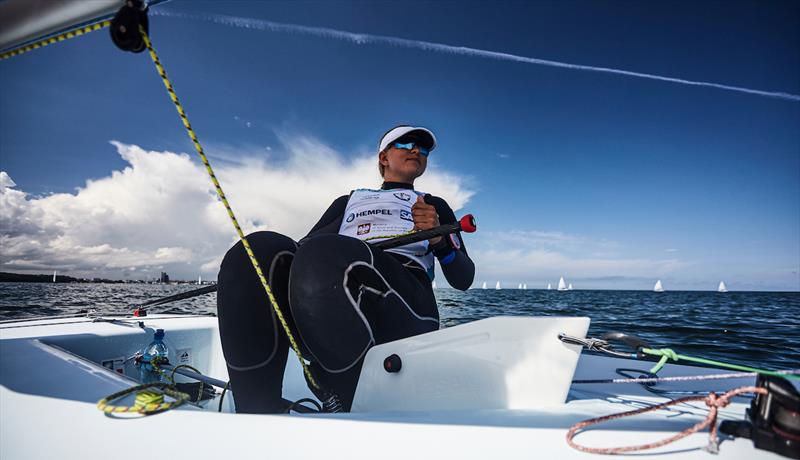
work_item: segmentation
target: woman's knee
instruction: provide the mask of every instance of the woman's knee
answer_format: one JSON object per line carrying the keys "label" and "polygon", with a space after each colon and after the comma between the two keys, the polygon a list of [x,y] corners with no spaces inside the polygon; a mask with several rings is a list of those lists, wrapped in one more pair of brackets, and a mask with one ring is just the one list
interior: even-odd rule
{"label": "woman's knee", "polygon": [[[282,252],[287,251],[293,254],[297,249],[297,244],[290,238],[279,233],[268,231],[258,231],[247,235],[246,238],[254,254],[259,261],[271,258],[277,254]],[[244,247],[243,241],[239,240],[235,245],[228,250],[221,263],[221,270],[226,269],[240,269],[243,264],[249,270],[253,270],[252,263],[248,262],[249,258]],[[248,263],[242,264],[243,261]]]}

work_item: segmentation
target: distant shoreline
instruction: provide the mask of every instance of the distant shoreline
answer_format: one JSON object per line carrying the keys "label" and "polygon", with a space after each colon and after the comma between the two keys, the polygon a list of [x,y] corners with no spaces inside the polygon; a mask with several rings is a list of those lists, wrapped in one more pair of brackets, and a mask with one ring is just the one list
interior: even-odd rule
{"label": "distant shoreline", "polygon": [[[172,280],[168,283],[160,283],[155,280],[115,280],[100,278],[77,278],[64,275],[57,275],[55,283],[94,283],[117,284],[157,284],[176,285],[185,284],[196,285],[197,281],[176,280]],[[0,283],[53,283],[53,275],[43,274],[24,274],[4,272],[0,272]],[[576,289],[562,292],[599,291],[647,292],[652,292],[652,289],[621,289],[594,288],[590,289]],[[728,291],[732,294],[739,293],[784,293],[797,294],[800,290],[784,290],[752,291],[742,290],[740,291]],[[676,289],[664,292],[663,294],[685,292],[717,292],[713,289],[705,290],[694,290]],[[547,289],[541,288],[528,288],[529,291],[547,291]],[[210,281],[202,281],[203,285],[216,284],[216,280]],[[481,288],[476,286],[468,290],[481,290]],[[505,288],[501,290],[519,290],[512,288]],[[448,287],[441,287],[437,289],[453,289]],[[496,291],[492,287],[486,291]],[[560,292],[553,289],[552,292]]]}
{"label": "distant shoreline", "polygon": [[[69,276],[56,274],[55,281],[53,281],[53,275],[45,274],[24,274],[5,272],[0,272],[0,282],[42,283],[96,283],[119,284],[161,284],[153,281],[137,280],[114,280],[102,278],[77,278]],[[174,280],[168,283],[163,284],[197,284],[197,281],[188,281]],[[215,282],[205,282],[202,284],[215,284]]]}

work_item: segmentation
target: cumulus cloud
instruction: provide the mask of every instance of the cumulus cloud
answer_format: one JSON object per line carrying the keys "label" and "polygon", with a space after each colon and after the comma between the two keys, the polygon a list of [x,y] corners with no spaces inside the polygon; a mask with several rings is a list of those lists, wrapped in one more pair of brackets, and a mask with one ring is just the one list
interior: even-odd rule
{"label": "cumulus cloud", "polygon": [[[74,193],[62,193],[41,197],[31,196],[19,189],[7,172],[0,172],[0,271],[36,271],[56,269],[80,276],[96,276],[145,278],[156,276],[161,269],[167,271],[175,278],[193,279],[197,274],[214,277],[224,252],[236,241],[235,232],[202,166],[185,153],[147,151],[137,146],[112,141],[113,146],[128,166],[103,178],[88,181]],[[296,239],[301,238],[336,197],[354,188],[380,185],[375,156],[371,151],[347,158],[312,137],[284,136],[282,140],[286,155],[279,163],[261,153],[245,151],[217,165],[215,171],[245,232],[268,229],[286,234]],[[443,197],[456,209],[463,206],[473,194],[462,185],[462,178],[439,172],[433,163],[418,184],[418,188]]]}
{"label": "cumulus cloud", "polygon": [[[42,272],[55,269],[72,275],[143,279],[156,277],[162,269],[176,279],[214,279],[224,253],[238,239],[202,165],[188,154],[163,151],[147,151],[138,146],[112,141],[111,145],[128,165],[99,179],[90,180],[73,193],[59,193],[43,197],[31,196],[18,188],[7,172],[0,172],[0,271]],[[380,186],[374,151],[344,155],[312,137],[277,133],[280,145],[268,152],[261,146],[209,145],[208,152],[215,164],[215,171],[245,232],[271,229],[300,240],[335,198],[355,188]],[[477,268],[476,284],[499,279],[507,282],[545,285],[563,275],[580,287],[592,282],[603,284],[657,276],[668,279],[668,275],[687,265],[676,258],[654,259],[623,256],[622,243],[556,231],[521,229],[502,232],[480,232],[465,238]],[[466,178],[440,171],[432,157],[428,171],[417,183],[417,188],[445,198],[458,214],[475,192],[465,187]]]}

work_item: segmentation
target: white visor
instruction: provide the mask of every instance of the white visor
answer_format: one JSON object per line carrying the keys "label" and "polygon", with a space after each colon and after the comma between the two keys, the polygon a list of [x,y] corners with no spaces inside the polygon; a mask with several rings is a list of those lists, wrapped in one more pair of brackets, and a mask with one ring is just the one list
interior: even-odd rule
{"label": "white visor", "polygon": [[382,138],[379,145],[379,152],[383,151],[393,142],[407,134],[413,132],[418,132],[424,137],[426,137],[430,146],[429,151],[435,150],[436,144],[436,139],[433,133],[428,129],[421,127],[408,126],[402,125],[394,128],[387,132]]}

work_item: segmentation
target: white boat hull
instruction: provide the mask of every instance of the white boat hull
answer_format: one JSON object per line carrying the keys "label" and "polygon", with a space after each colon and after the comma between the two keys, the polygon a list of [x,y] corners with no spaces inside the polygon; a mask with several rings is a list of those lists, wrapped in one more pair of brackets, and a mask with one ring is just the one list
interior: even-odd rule
{"label": "white boat hull", "polygon": [[[164,328],[173,343],[190,350],[190,363],[208,376],[228,380],[214,317],[160,315],[145,318],[146,330],[138,328],[136,317],[112,323],[76,318],[0,324],[0,456],[3,460],[36,458],[93,459],[141,459],[143,455],[158,455],[167,458],[307,458],[319,456],[338,458],[545,458],[593,458],[567,446],[564,438],[570,425],[586,418],[624,411],[665,400],[634,384],[614,385],[607,384],[571,385],[566,403],[525,410],[458,410],[372,411],[342,414],[284,415],[249,415],[216,412],[218,398],[202,407],[188,405],[157,415],[120,421],[102,414],[95,405],[99,399],[137,383],[96,363],[135,351],[149,340],[153,328]],[[652,413],[598,427],[576,437],[581,444],[595,446],[619,446],[649,442],[669,436],[701,420],[707,412],[702,403],[692,403],[667,412]],[[648,363],[582,354],[575,373],[575,379],[614,378],[618,367],[646,369]],[[708,435],[700,432],[656,451],[654,458],[710,458],[704,450]],[[744,459],[781,458],[771,453],[755,449],[747,438],[723,441],[719,458]],[[284,383],[284,397],[293,400],[310,396],[296,359],[290,357]],[[662,389],[721,391],[754,383],[751,378],[658,386]],[[660,376],[718,373],[712,369],[667,365]],[[720,412],[720,419],[743,419],[747,399],[738,399]],[[231,398],[226,398],[225,411],[231,411]]]}

